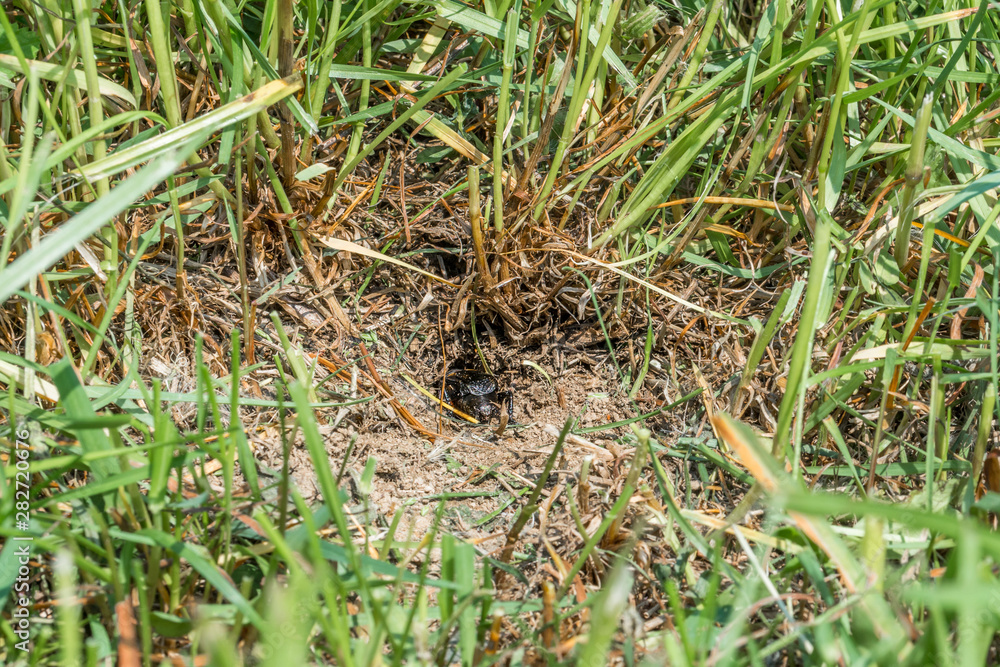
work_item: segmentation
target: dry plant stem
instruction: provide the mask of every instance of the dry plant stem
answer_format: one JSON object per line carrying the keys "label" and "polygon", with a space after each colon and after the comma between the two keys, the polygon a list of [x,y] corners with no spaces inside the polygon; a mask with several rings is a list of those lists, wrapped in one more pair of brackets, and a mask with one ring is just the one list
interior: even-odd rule
{"label": "dry plant stem", "polygon": [[572,517],[578,533],[582,539],[586,540],[588,536],[586,529],[583,523],[581,513],[576,500],[574,500],[574,489],[571,486],[567,495],[567,503]]}
{"label": "dry plant stem", "polygon": [[400,214],[402,218],[405,241],[409,245],[412,241],[411,237],[410,224],[406,211],[406,205],[405,194],[406,190],[405,177],[405,170],[407,163],[406,149],[404,148],[402,157],[399,167],[399,187],[400,209]]}
{"label": "dry plant stem", "polygon": [[478,267],[482,290],[485,295],[493,291],[495,283],[488,267],[484,246],[484,235],[482,229],[482,218],[480,204],[480,187],[479,168],[470,165],[467,172],[469,185],[469,219],[476,262]]}
{"label": "dry plant stem", "polygon": [[[691,34],[695,31],[700,23],[705,9],[701,9],[685,29],[683,35],[679,38],[669,37],[665,40],[674,40],[670,48],[653,77],[645,87],[632,111],[633,120],[637,120],[648,104],[653,98],[666,76],[673,67],[685,44],[689,42]],[[653,52],[648,52],[643,58],[652,56]],[[640,63],[638,70],[645,64]],[[618,132],[613,138],[617,138]]]}
{"label": "dry plant stem", "polygon": [[589,474],[593,459],[593,455],[588,455],[583,458],[581,466],[580,480],[578,487],[578,502],[581,514],[587,514],[589,511],[589,498],[591,486],[589,482]]}
{"label": "dry plant stem", "polygon": [[[568,418],[547,460],[543,471],[527,501],[523,506],[515,522],[508,532],[505,543],[499,559],[504,564],[509,563],[514,551],[514,547],[524,527],[532,516],[539,508],[538,499],[549,478],[561,451],[573,422],[572,418]],[[498,569],[496,573],[495,584],[499,588],[504,578],[505,571]]]}
{"label": "dry plant stem", "polygon": [[[438,316],[437,320],[438,326],[439,342],[441,347],[442,363],[442,371],[440,383],[439,401],[441,405],[447,404],[444,400],[445,385],[448,369],[448,361],[447,350],[444,337],[442,325],[441,310],[439,305],[438,312]],[[438,434],[443,433],[443,429],[444,419],[443,414],[438,414]]]}
{"label": "dry plant stem", "polygon": [[[626,508],[636,488],[626,484],[615,502],[596,531],[587,541],[573,566],[567,574],[557,594],[557,599],[561,599],[567,592],[586,562],[590,561],[598,544],[605,534],[610,526]],[[594,559],[595,564],[598,559]]]}
{"label": "dry plant stem", "polygon": [[550,649],[557,645],[559,641],[558,634],[558,626],[554,623],[555,617],[555,587],[551,581],[544,581],[542,584],[543,616],[542,643],[545,648]]}
{"label": "dry plant stem", "polygon": [[[913,339],[925,320],[930,314],[936,302],[935,297],[928,297],[909,334],[904,341],[901,347],[901,352],[906,352]],[[887,402],[887,410],[892,410],[894,407],[894,396],[897,390],[901,371],[901,367],[897,366],[893,373],[892,380],[890,384]]]}
{"label": "dry plant stem", "polygon": [[508,426],[509,418],[508,414],[503,405],[500,405],[500,422],[497,428],[494,432],[494,435],[498,438],[502,436]]}
{"label": "dry plant stem", "polygon": [[335,479],[336,484],[339,486],[346,472],[358,438],[358,434],[355,432],[350,435],[348,444],[342,457],[341,464]]}
{"label": "dry plant stem", "polygon": [[500,647],[502,622],[505,615],[503,609],[498,609],[493,612],[493,616],[490,628],[488,648],[485,650],[486,655],[495,655]]}
{"label": "dry plant stem", "polygon": [[[632,425],[638,441],[627,477],[625,481],[625,487],[634,489],[638,487],[638,481],[641,471],[645,464],[646,454],[649,448],[651,432],[643,428],[638,428]],[[610,545],[616,542],[625,513],[620,513],[611,523],[605,535],[605,543]]]}
{"label": "dry plant stem", "polygon": [[874,219],[879,206],[888,193],[896,186],[904,182],[905,179],[896,179],[888,184],[879,192],[869,208],[868,213],[860,226],[851,238],[851,244],[857,243],[867,231],[871,223]]}
{"label": "dry plant stem", "polygon": [[141,659],[142,654],[136,631],[137,624],[130,598],[119,602],[115,606],[115,614],[120,637],[118,644],[118,664],[124,667],[137,667],[142,664]]}
{"label": "dry plant stem", "polygon": [[877,477],[877,471],[879,459],[879,445],[882,440],[883,431],[887,423],[887,415],[889,402],[892,398],[889,388],[889,383],[884,385],[883,393],[880,401],[875,432],[872,438],[870,466],[868,476],[864,490],[865,494],[870,496],[875,484]]}
{"label": "dry plant stem", "polygon": [[538,162],[548,148],[549,137],[555,124],[557,114],[562,107],[565,90],[572,75],[574,57],[577,49],[576,45],[577,36],[575,30],[568,50],[562,73],[540,129],[533,149],[527,161],[517,184],[517,191],[526,190]]}

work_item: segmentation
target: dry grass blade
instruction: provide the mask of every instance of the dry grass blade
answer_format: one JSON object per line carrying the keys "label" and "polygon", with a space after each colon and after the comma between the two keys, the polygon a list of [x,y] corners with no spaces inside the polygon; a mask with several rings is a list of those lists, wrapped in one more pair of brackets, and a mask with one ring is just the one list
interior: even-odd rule
{"label": "dry grass blade", "polygon": [[[412,117],[413,121],[422,129],[439,139],[465,157],[475,165],[485,169],[488,173],[493,173],[493,164],[488,156],[480,151],[470,142],[440,120],[436,115],[424,110],[418,110]],[[511,189],[516,186],[516,178],[504,170],[500,176],[510,184]]]}
{"label": "dry grass blade", "polygon": [[457,286],[435,274],[429,272],[395,258],[348,241],[335,238],[319,236],[315,239],[322,244],[332,249],[355,254],[396,265],[424,276],[442,284],[453,287]]}
{"label": "dry grass blade", "polygon": [[696,312],[733,323],[747,325],[746,321],[728,314],[706,308],[693,303],[674,294],[635,275],[625,271],[612,264],[606,263],[583,254],[571,251],[562,251],[579,260],[607,270],[619,275],[629,281],[640,285],[669,299],[677,304]]}

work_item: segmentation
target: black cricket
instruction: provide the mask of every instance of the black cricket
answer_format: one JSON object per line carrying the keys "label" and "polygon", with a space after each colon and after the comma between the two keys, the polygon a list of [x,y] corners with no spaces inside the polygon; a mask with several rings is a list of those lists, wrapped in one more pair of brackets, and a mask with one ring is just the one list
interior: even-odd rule
{"label": "black cricket", "polygon": [[477,421],[484,424],[495,420],[502,421],[503,410],[505,409],[509,420],[513,422],[513,392],[509,390],[501,390],[495,378],[485,373],[465,370],[457,370],[447,373],[444,385],[444,401],[460,411],[472,417]]}

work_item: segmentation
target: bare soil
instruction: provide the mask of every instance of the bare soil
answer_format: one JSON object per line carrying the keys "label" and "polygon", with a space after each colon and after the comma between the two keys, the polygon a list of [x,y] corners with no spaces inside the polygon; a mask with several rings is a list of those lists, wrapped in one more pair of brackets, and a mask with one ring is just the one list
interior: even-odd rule
{"label": "bare soil", "polygon": [[[571,419],[575,428],[586,428],[625,420],[635,414],[623,391],[615,391],[616,380],[606,350],[602,360],[582,362],[583,354],[561,371],[535,350],[516,353],[504,360],[513,370],[499,373],[500,382],[514,393],[514,420],[498,435],[499,423],[474,425],[449,415],[399,374],[385,377],[398,401],[427,428],[441,435],[433,439],[417,432],[396,417],[386,399],[356,407],[335,427],[328,424],[324,431],[330,463],[339,467],[347,456],[346,469],[353,478],[358,478],[369,457],[377,459],[369,501],[378,514],[388,519],[401,509],[405,515],[400,536],[418,541],[431,526],[439,503],[444,501],[445,530],[482,543],[485,550],[500,544],[495,536],[504,534],[520,505],[511,502],[512,490],[527,487],[538,478],[564,424]],[[566,443],[556,468],[567,474],[578,474],[583,456],[593,456],[596,471],[631,450],[619,444],[628,427],[618,427],[592,434],[589,438],[573,437]],[[405,374],[433,393],[439,391],[441,372],[425,361],[404,359]],[[316,493],[314,472],[307,453],[303,449],[291,458],[290,470],[307,497]],[[534,368],[521,364],[531,360],[547,373],[547,378]],[[503,506],[509,510],[494,517],[489,516]],[[444,499],[449,494],[461,494],[460,498]],[[357,483],[350,486],[357,494]]]}

